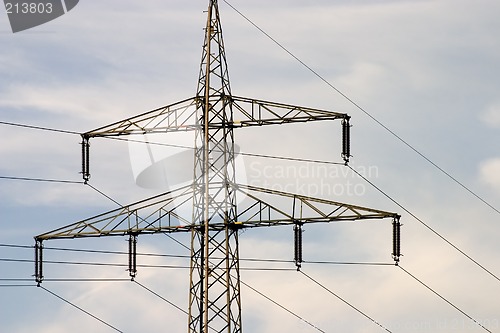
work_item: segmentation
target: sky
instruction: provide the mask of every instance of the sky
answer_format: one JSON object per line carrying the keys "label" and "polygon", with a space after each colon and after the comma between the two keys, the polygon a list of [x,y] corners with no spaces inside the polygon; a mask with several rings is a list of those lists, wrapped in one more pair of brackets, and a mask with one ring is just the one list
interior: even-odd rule
{"label": "sky", "polygon": [[[242,177],[248,183],[399,213],[403,224],[401,266],[461,310],[454,308],[399,267],[304,263],[303,272],[392,332],[485,332],[463,312],[494,333],[500,331],[500,282],[426,227],[421,221],[496,276],[500,275],[498,235],[500,201],[500,81],[499,2],[494,0],[406,0],[254,1],[230,0],[231,4],[310,68],[305,67],[222,1],[220,8],[231,86],[234,95],[306,106],[350,114],[351,118],[351,166],[379,188],[381,192],[344,167],[241,156]],[[105,1],[82,1],[70,12],[42,26],[12,34],[5,11],[0,11],[0,121],[60,129],[80,133],[196,95],[207,1],[150,1],[109,0]],[[244,268],[289,268],[284,271],[241,270],[243,281],[305,319],[298,319],[246,286],[242,286],[243,330],[249,333],[319,331],[308,322],[326,332],[382,332],[382,328],[287,264],[241,262]],[[0,179],[0,245],[33,246],[34,236],[116,208],[116,204],[89,186]],[[134,282],[43,282],[42,286],[125,332],[186,332],[187,315]],[[80,136],[0,125],[0,176],[81,181]],[[2,280],[0,290],[0,320],[4,332],[113,332],[111,328],[78,310],[31,282]],[[392,263],[391,220],[310,225],[304,231],[304,261]],[[242,129],[234,133],[241,152],[340,162],[340,122],[320,122],[273,127]],[[127,142],[95,138],[91,143],[91,185],[122,205],[160,193],[164,188],[142,188],[133,176],[142,165]],[[250,229],[240,235],[240,258],[293,260],[293,235],[291,227]],[[187,310],[189,270],[139,267],[137,281],[182,308]],[[45,264],[46,279],[128,279],[127,267]],[[138,252],[188,256],[189,236],[140,235]],[[102,238],[90,240],[46,241],[48,247],[126,252],[126,238]],[[127,264],[127,256],[65,251],[45,250],[46,260]],[[0,260],[0,279],[32,279],[34,263]],[[33,249],[0,246],[0,259],[33,260]],[[185,266],[189,260],[170,257],[139,257],[139,264]],[[162,142],[179,143],[183,140],[174,136],[158,138]],[[432,162],[461,183],[463,187],[434,166]]]}

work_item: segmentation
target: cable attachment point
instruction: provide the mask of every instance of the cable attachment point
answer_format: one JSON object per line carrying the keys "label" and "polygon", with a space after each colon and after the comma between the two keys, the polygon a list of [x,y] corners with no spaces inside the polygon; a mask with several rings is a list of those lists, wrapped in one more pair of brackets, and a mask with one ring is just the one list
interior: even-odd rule
{"label": "cable attachment point", "polygon": [[294,226],[294,258],[295,264],[297,268],[297,271],[300,271],[301,265],[303,261],[303,254],[302,256],[303,251],[302,242],[302,234],[303,232],[301,223],[296,223]]}
{"label": "cable attachment point", "polygon": [[35,237],[35,281],[37,282],[37,286],[40,286],[44,278],[43,275],[43,247],[42,240],[36,239]]}
{"label": "cable attachment point", "polygon": [[90,169],[89,171],[90,164],[89,160],[90,148],[89,137],[83,133],[82,138],[82,171],[81,171],[83,178],[85,184],[87,184],[90,178]]}
{"label": "cable attachment point", "polygon": [[394,260],[396,265],[398,265],[400,259],[401,253],[401,230],[400,216],[398,216],[394,218],[393,223],[393,251],[392,256]]}
{"label": "cable attachment point", "polygon": [[342,153],[341,155],[344,160],[346,166],[347,166],[349,162],[349,158],[353,155],[350,154],[350,128],[351,126],[349,122],[350,118],[351,117],[346,115],[346,116],[342,121]]}
{"label": "cable attachment point", "polygon": [[129,267],[128,269],[131,279],[133,282],[137,274],[137,234],[130,234],[129,237]]}

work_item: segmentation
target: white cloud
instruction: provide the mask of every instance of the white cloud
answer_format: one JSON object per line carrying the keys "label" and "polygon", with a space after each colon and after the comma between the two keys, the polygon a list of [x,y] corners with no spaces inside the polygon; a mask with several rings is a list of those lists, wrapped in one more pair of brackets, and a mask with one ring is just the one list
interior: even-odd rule
{"label": "white cloud", "polygon": [[484,161],[480,164],[479,169],[480,180],[484,183],[494,188],[500,192],[500,158],[493,158],[488,160]]}
{"label": "white cloud", "polygon": [[486,109],[486,111],[481,114],[480,119],[487,125],[491,127],[498,128],[500,128],[500,103],[496,103],[491,105]]}

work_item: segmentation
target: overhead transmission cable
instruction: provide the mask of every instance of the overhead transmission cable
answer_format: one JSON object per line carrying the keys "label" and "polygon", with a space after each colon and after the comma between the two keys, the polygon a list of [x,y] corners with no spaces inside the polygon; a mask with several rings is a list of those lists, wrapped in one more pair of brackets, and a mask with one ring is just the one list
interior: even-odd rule
{"label": "overhead transmission cable", "polygon": [[453,248],[472,262],[499,282],[500,282],[500,278],[492,272],[454,244],[417,216],[404,206],[397,201],[367,178],[359,172],[355,170],[352,166],[348,165],[348,166],[353,172],[364,180],[378,191],[395,204],[402,209],[420,223],[437,236]]}
{"label": "overhead transmission cable", "polygon": [[240,283],[256,293],[269,301],[298,319],[303,322],[310,326],[316,330],[323,333],[327,333],[326,332],[317,326],[307,320],[301,316],[274,300],[270,297],[256,289],[248,284],[241,280],[240,279]]}
{"label": "overhead transmission cable", "polygon": [[31,129],[46,131],[60,133],[77,135],[81,135],[81,133],[74,131],[64,130],[51,128],[39,126],[31,125],[16,123],[12,122],[0,121],[0,125],[4,125],[18,127],[24,128]]}
{"label": "overhead transmission cable", "polygon": [[[279,156],[264,154],[253,153],[243,152],[239,151],[241,152],[235,153],[236,157],[238,155],[244,156],[261,158],[282,160],[289,161],[303,162],[323,164],[328,164],[332,165],[345,166],[345,162],[341,162],[325,161],[314,159],[308,159],[293,157]],[[151,141],[144,141],[131,139],[127,138],[128,139],[117,137],[102,137],[110,140],[123,141],[151,145],[169,147],[174,148],[194,150],[196,149],[193,146],[164,143]]]}
{"label": "overhead transmission cable", "polygon": [[451,306],[465,316],[484,330],[488,332],[492,333],[491,331],[478,321],[471,316],[469,315],[443,296],[426,284],[421,280],[404,268],[400,265],[398,267],[402,270],[408,275],[418,282],[427,289]]}
{"label": "overhead transmission cable", "polygon": [[107,322],[93,314],[79,306],[73,303],[59,295],[52,291],[40,285],[39,288],[40,288],[59,299],[75,308],[91,317],[107,326],[116,331],[121,333],[125,333],[114,326],[113,326]]}
{"label": "overhead transmission cable", "polygon": [[[342,261],[328,261],[324,260],[318,261],[308,260],[302,262],[305,264],[334,265],[359,266],[394,266],[394,263],[376,262],[364,262]],[[49,251],[76,252],[92,254],[128,255],[130,254],[125,251],[96,250],[88,249],[81,249],[61,247],[51,247],[47,246],[43,249]],[[294,260],[272,258],[268,259],[256,258],[239,258],[240,261],[245,262],[270,263],[289,264],[295,264]],[[170,254],[137,252],[136,255],[139,256],[164,258],[185,259],[190,259],[191,255]],[[29,249],[31,250],[35,248],[33,245],[21,245],[0,243],[0,247],[15,248]],[[9,260],[19,260],[17,259],[6,259]],[[29,260],[29,262],[33,262],[35,260]],[[223,258],[214,258],[218,260]],[[26,259],[18,259],[22,261]]]}
{"label": "overhead transmission cable", "polygon": [[183,313],[187,315],[188,315],[188,312],[184,309],[172,302],[167,299],[151,289],[140,283],[135,279],[134,278],[133,282],[142,288],[146,290],[164,301]]}
{"label": "overhead transmission cable", "polygon": [[57,179],[39,178],[25,177],[5,176],[4,176],[0,176],[0,179],[9,180],[29,181],[38,182],[60,183],[71,184],[84,184],[84,182],[82,181],[63,180]]}
{"label": "overhead transmission cable", "polygon": [[[128,264],[122,263],[101,262],[91,261],[80,261],[58,260],[44,260],[45,264],[73,265],[84,266],[94,266],[117,267],[128,267]],[[144,268],[180,269],[189,269],[190,267],[186,265],[174,264],[137,264],[137,267]],[[245,271],[296,271],[296,267],[240,267],[240,270]],[[349,262],[331,262],[323,261],[317,263],[323,265],[327,264],[336,265],[348,265],[377,266],[394,266],[394,264],[386,263],[388,264],[380,263],[367,263],[359,262],[361,263]],[[21,263],[34,263],[35,259],[5,258],[0,258],[0,262]],[[273,263],[293,263],[293,262],[282,260],[284,261],[273,261]],[[263,260],[250,260],[253,262],[264,262],[268,263],[271,261]],[[239,261],[249,261],[249,259],[242,259]],[[315,262],[306,262],[309,264],[315,264]]]}
{"label": "overhead transmission cable", "polygon": [[390,333],[393,333],[389,329],[378,322],[364,312],[353,305],[324,285],[301,270],[299,270],[300,273],[319,286],[323,289],[330,294],[334,296],[341,301],[372,322],[384,330]]}
{"label": "overhead transmission cable", "polygon": [[[84,266],[93,266],[116,267],[129,267],[129,265],[124,263],[95,262],[87,261],[47,260],[43,260],[45,264],[71,265]],[[143,268],[149,268],[172,269],[187,269],[191,268],[187,265],[171,264],[137,264],[136,267]],[[296,271],[296,268],[288,267],[290,268],[282,267],[240,267],[240,270],[245,271]],[[24,263],[28,263],[32,264],[36,261],[33,259],[27,259],[5,258],[0,258],[0,262]]]}

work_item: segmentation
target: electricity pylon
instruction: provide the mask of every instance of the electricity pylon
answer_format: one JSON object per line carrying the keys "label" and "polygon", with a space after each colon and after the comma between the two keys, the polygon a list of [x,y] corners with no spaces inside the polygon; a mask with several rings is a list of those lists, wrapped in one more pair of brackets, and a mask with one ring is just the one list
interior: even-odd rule
{"label": "electricity pylon", "polygon": [[[246,127],[329,120],[342,120],[342,156],[347,165],[350,156],[349,137],[349,118],[348,114],[234,96],[231,93],[217,0],[209,0],[204,43],[197,93],[195,97],[141,114],[82,134],[82,172],[85,183],[90,179],[89,164],[90,138],[128,135],[163,134],[179,131],[195,131],[194,177],[192,185],[179,188],[40,235],[35,237],[35,277],[38,284],[43,282],[43,242],[50,239],[66,239],[109,236],[129,236],[129,273],[133,280],[136,274],[137,237],[141,234],[191,232],[191,254],[188,333],[205,333],[214,332],[241,333],[241,308],[238,237],[239,231],[248,228],[293,225],[295,241],[295,262],[299,269],[302,261],[302,226],[311,223],[393,218],[393,257],[397,264],[400,256],[400,218],[399,214],[344,203],[250,186],[236,183],[235,168],[234,129]],[[189,217],[184,213],[188,210],[192,211]]]}

